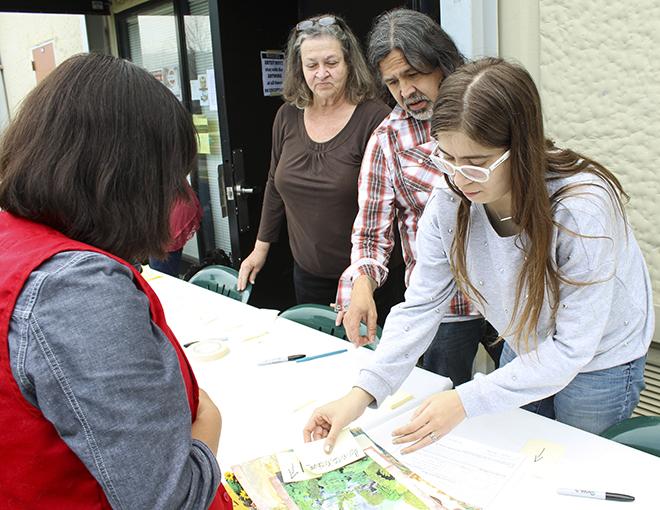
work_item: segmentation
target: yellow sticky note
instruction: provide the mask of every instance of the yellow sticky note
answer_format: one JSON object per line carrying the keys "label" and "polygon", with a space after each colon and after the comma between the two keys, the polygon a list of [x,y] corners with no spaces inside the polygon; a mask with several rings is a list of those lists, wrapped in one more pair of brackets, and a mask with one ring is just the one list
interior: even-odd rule
{"label": "yellow sticky note", "polygon": [[541,463],[545,464],[550,463],[554,463],[561,459],[565,451],[565,447],[563,445],[543,440],[531,439],[525,444],[520,452],[529,457],[534,464]]}
{"label": "yellow sticky note", "polygon": [[163,277],[163,275],[162,274],[157,272],[152,269],[147,265],[143,265],[145,266],[142,266],[142,276],[145,281],[152,281]]}
{"label": "yellow sticky note", "polygon": [[309,400],[297,405],[297,406],[293,408],[293,411],[294,413],[300,411],[310,405],[314,404],[316,401],[312,399]]}
{"label": "yellow sticky note", "polygon": [[209,133],[198,133],[198,154],[211,154],[210,145],[210,137]]}
{"label": "yellow sticky note", "polygon": [[406,392],[401,390],[399,390],[387,399],[387,403],[390,409],[396,409],[401,406],[410,401],[414,398],[412,394]]}
{"label": "yellow sticky note", "polygon": [[206,116],[197,114],[193,114],[193,122],[195,127],[197,128],[204,127],[208,127],[208,119]]}

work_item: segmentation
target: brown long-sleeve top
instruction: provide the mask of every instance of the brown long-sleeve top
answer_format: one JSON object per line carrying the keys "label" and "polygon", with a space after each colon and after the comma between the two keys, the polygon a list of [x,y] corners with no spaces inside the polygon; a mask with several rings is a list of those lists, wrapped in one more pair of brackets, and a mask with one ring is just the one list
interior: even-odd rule
{"label": "brown long-sleeve top", "polygon": [[304,270],[319,277],[338,278],[350,263],[352,225],[358,210],[357,197],[357,184],[362,158],[368,141],[373,131],[390,112],[390,108],[378,100],[368,100],[358,105],[344,128],[332,140],[318,144],[308,137],[304,124],[303,111],[285,103],[278,111],[273,126],[271,162],[257,239],[266,242],[277,242],[284,214],[287,220],[289,239],[294,260]]}

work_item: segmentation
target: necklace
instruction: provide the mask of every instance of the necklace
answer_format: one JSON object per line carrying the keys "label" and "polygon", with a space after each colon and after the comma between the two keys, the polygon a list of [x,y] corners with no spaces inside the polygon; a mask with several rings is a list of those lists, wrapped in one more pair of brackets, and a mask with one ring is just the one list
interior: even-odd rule
{"label": "necklace", "polygon": [[494,213],[497,218],[499,222],[503,222],[507,221],[512,220],[513,217],[511,216],[501,217],[497,211],[493,208],[486,208],[487,211],[490,212]]}

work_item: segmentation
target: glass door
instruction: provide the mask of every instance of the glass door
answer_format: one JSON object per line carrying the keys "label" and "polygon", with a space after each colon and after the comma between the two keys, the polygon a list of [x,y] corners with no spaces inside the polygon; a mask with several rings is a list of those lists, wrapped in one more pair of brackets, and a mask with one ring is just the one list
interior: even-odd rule
{"label": "glass door", "polygon": [[171,90],[191,112],[198,135],[198,147],[197,170],[191,174],[191,182],[199,197],[204,213],[201,227],[196,236],[187,243],[183,252],[184,257],[195,263],[209,254],[214,249],[222,249],[231,259],[232,248],[227,208],[221,197],[224,196],[218,169],[222,163],[217,98],[215,92],[215,72],[213,66],[213,51],[209,15],[208,0],[183,1],[149,2],[119,14],[117,18],[117,30],[121,56],[130,60],[144,68]]}
{"label": "glass door", "polygon": [[185,33],[186,56],[190,90],[191,110],[198,135],[198,170],[197,174],[199,191],[208,221],[204,225],[207,238],[213,240],[212,247],[221,249],[231,256],[232,248],[229,218],[222,177],[219,173],[223,160],[222,156],[214,64],[208,0],[189,0],[188,11],[183,17]]}

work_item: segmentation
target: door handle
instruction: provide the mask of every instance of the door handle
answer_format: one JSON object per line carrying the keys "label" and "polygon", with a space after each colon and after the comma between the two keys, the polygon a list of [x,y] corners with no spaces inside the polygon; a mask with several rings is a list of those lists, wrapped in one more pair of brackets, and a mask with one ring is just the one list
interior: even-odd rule
{"label": "door handle", "polygon": [[256,194],[260,192],[260,188],[255,186],[253,187],[245,187],[240,184],[234,186],[234,190],[236,197],[248,196]]}

